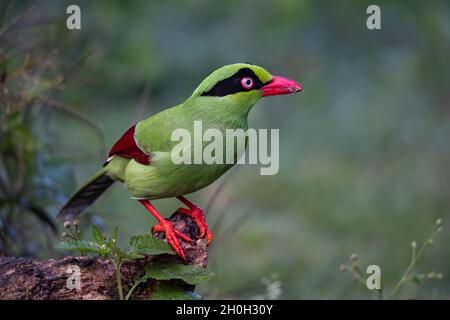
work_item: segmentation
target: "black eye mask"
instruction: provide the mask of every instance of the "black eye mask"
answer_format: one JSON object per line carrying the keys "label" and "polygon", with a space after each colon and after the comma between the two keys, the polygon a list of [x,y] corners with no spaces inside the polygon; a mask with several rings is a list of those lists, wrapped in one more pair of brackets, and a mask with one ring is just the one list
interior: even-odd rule
{"label": "black eye mask", "polygon": [[[259,89],[264,85],[260,80],[250,68],[242,68],[230,77],[220,81],[215,84],[213,88],[208,91],[201,94],[203,96],[218,96],[220,97],[240,92],[247,92],[252,90]],[[245,77],[250,77],[253,79],[254,83],[253,87],[249,89],[244,88],[241,83],[241,79]]]}

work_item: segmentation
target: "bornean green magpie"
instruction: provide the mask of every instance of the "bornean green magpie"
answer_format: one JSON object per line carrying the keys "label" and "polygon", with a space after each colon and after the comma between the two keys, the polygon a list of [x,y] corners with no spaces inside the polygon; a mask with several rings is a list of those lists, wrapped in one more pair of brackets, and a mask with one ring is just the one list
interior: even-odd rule
{"label": "bornean green magpie", "polygon": [[303,90],[299,84],[289,79],[272,75],[261,67],[246,63],[238,63],[225,66],[215,71],[202,81],[189,98],[181,104],[158,113],[151,117],[139,122],[126,131],[110,150],[106,163],[60,210],[59,217],[73,218],[79,215],[89,206],[109,187],[116,181],[124,183],[133,197],[137,199],[156,219],[159,223],[152,228],[153,232],[164,232],[167,241],[181,258],[186,260],[186,256],[178,238],[193,244],[193,240],[174,228],[172,223],[163,218],[149,201],[153,199],[176,197],[188,207],[180,208],[178,212],[190,216],[199,227],[199,237],[204,237],[210,243],[213,236],[206,223],[202,210],[183,196],[210,185],[235,164],[174,164],[170,155],[172,149],[177,142],[171,139],[172,132],[179,128],[193,130],[194,121],[202,121],[203,128],[217,128],[225,133],[226,129],[248,129],[247,117],[250,110],[262,97],[295,93]]}

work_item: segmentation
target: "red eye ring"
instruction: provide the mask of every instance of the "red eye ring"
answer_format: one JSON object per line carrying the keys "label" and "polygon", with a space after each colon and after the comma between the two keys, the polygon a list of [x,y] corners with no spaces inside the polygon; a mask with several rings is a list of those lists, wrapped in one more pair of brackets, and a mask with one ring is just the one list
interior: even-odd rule
{"label": "red eye ring", "polygon": [[249,90],[253,87],[254,83],[254,80],[250,77],[245,77],[243,78],[242,78],[240,82],[241,82],[242,87],[247,90]]}

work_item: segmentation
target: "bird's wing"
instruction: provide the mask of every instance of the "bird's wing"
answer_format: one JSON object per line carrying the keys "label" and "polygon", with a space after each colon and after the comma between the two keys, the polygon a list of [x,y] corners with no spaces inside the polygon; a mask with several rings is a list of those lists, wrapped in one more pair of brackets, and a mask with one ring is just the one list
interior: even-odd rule
{"label": "bird's wing", "polygon": [[109,162],[113,157],[118,156],[126,158],[132,158],[137,162],[146,165],[150,164],[150,156],[140,149],[136,142],[135,137],[135,129],[136,125],[134,125],[125,132],[122,136],[113,146],[109,152],[107,162]]}

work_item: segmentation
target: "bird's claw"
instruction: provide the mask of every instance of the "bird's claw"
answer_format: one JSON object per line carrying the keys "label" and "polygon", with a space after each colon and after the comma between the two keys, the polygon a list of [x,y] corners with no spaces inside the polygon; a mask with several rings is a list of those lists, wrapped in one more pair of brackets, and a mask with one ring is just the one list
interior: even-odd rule
{"label": "bird's claw", "polygon": [[157,232],[164,232],[166,240],[169,244],[174,250],[177,254],[179,256],[185,261],[188,261],[184,250],[178,238],[180,238],[190,244],[195,244],[195,242],[190,238],[175,228],[172,223],[168,221],[165,221],[160,224],[154,225],[152,228],[152,233]]}
{"label": "bird's claw", "polygon": [[205,238],[207,241],[208,246],[212,241],[213,237],[213,233],[209,230],[204,216],[203,211],[200,207],[193,207],[188,209],[184,208],[179,208],[177,211],[182,214],[186,215],[192,218],[198,227],[199,231],[198,239],[199,238]]}

